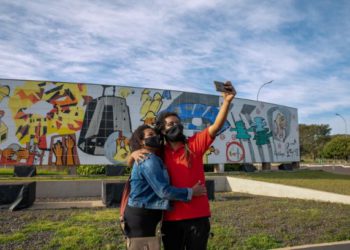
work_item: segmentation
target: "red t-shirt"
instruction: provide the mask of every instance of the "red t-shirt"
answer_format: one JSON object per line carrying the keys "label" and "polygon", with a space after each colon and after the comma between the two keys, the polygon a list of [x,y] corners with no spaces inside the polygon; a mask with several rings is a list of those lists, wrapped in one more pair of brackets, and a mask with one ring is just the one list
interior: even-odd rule
{"label": "red t-shirt", "polygon": [[[168,145],[165,146],[165,152],[164,161],[170,177],[171,185],[180,188],[186,188],[194,186],[199,180],[205,185],[205,179],[203,161],[203,156],[206,151],[214,140],[215,139],[210,136],[207,128],[202,131],[197,133],[191,137],[188,138],[188,144],[190,151],[190,166],[188,166],[185,151],[185,146],[182,146],[175,151]],[[211,216],[208,198],[205,194],[204,196],[192,197],[191,202],[173,201],[172,210],[164,212],[164,221],[172,221],[190,219]]]}

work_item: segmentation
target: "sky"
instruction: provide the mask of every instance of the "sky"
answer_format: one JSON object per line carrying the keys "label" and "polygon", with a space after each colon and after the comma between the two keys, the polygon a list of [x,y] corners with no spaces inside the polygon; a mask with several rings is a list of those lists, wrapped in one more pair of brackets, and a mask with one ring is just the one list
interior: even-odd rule
{"label": "sky", "polygon": [[71,0],[52,1],[26,0],[0,0],[0,78],[43,80],[108,84],[177,90],[211,94],[215,93],[213,80],[230,80],[234,85],[240,98],[256,100],[259,88],[266,82],[274,81],[261,88],[258,100],[298,108],[299,123],[310,124],[330,124],[332,134],[345,134],[345,122],[350,133],[350,17],[350,1],[344,0],[277,0],[273,1],[255,0],[232,0],[136,1],[132,0],[124,1],[113,0],[107,1]]}

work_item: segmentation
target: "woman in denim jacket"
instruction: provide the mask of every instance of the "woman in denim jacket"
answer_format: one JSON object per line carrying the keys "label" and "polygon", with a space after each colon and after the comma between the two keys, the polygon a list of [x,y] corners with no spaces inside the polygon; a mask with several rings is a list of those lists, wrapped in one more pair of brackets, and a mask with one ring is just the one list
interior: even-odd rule
{"label": "woman in denim jacket", "polygon": [[129,238],[138,237],[148,237],[155,236],[156,231],[156,227],[162,217],[162,211],[170,209],[170,200],[190,201],[193,196],[197,196],[206,195],[206,187],[199,182],[191,188],[176,188],[170,185],[169,177],[165,166],[162,161],[155,153],[162,146],[159,135],[157,135],[153,128],[147,125],[141,125],[134,132],[130,140],[131,150],[135,151],[140,149],[147,154],[146,158],[141,162],[135,162],[132,169],[130,182],[131,188],[128,203],[126,207],[124,216],[125,220],[125,232]]}

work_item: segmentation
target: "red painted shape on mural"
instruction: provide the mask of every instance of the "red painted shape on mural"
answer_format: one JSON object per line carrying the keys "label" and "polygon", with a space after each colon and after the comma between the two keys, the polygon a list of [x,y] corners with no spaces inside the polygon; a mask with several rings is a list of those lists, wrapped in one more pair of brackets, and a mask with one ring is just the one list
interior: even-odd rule
{"label": "red painted shape on mural", "polygon": [[[229,162],[240,162],[244,159],[245,155],[245,151],[243,146],[238,142],[234,141],[227,143],[226,153],[226,157]],[[231,152],[230,148],[233,148],[231,147],[235,147],[237,148],[237,152]],[[232,158],[231,156],[233,156],[237,158],[237,159]],[[240,151],[242,152],[239,152]]]}
{"label": "red painted shape on mural", "polygon": [[47,148],[47,144],[46,137],[47,136],[43,135],[39,137],[38,145],[39,149],[45,150]]}
{"label": "red painted shape on mural", "polygon": [[93,100],[93,97],[89,96],[83,96],[84,104],[83,102],[84,107],[86,105]]}
{"label": "red painted shape on mural", "polygon": [[56,125],[59,130],[62,125],[62,123],[61,123],[57,121],[56,120]]}
{"label": "red painted shape on mural", "polygon": [[82,122],[79,122],[75,121],[78,125],[78,127],[75,127],[73,124],[69,123],[68,124],[68,128],[74,131],[79,131],[80,130],[82,126]]}
{"label": "red painted shape on mural", "polygon": [[14,117],[14,119],[24,119],[28,118],[28,114],[24,113],[23,111],[19,111],[19,113],[18,111]]}
{"label": "red painted shape on mural", "polygon": [[82,92],[84,88],[84,84],[78,83],[77,86],[80,92]]}

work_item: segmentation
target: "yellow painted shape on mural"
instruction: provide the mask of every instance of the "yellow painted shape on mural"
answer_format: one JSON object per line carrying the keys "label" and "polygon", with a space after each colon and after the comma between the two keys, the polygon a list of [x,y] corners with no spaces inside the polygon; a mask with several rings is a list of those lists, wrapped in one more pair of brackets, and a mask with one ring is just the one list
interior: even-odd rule
{"label": "yellow painted shape on mural", "polygon": [[148,112],[152,112],[156,115],[159,111],[163,103],[162,100],[162,95],[158,92],[156,92],[153,96],[152,98],[150,95],[150,91],[145,91],[148,89],[145,89],[142,93],[141,100],[143,100],[143,102],[140,111],[140,113],[144,118]]}
{"label": "yellow painted shape on mural", "polygon": [[[23,144],[29,142],[30,135],[35,135],[35,128],[40,125],[42,131],[40,131],[41,135],[45,126],[47,129],[47,135],[56,133],[59,134],[68,134],[77,132],[80,128],[84,118],[85,110],[84,108],[78,105],[82,103],[83,98],[87,93],[87,86],[82,84],[57,83],[53,84],[47,81],[47,85],[43,87],[45,92],[49,90],[48,85],[52,88],[63,86],[60,90],[48,94],[42,93],[39,85],[42,82],[36,81],[27,81],[21,86],[17,86],[10,97],[8,104],[11,111],[16,127],[16,131],[21,125],[22,127],[29,125],[28,133],[19,142]],[[41,114],[37,113],[30,113],[32,114],[31,118],[27,117],[27,119],[22,119],[19,117],[28,115],[25,110],[40,102],[47,102],[47,105],[51,105],[50,110],[41,111]],[[69,107],[69,113],[64,113],[65,108],[64,105],[56,105],[57,113],[53,111],[53,117],[49,119],[47,113],[54,109],[54,105],[49,103],[49,99],[56,93],[63,96],[62,98],[56,99],[56,103],[71,103],[75,105]],[[74,95],[75,99],[71,100],[64,94],[67,88]],[[22,137],[21,133],[17,133],[18,140]],[[42,114],[46,111],[46,115]],[[81,91],[79,88],[80,85]]]}
{"label": "yellow painted shape on mural", "polygon": [[6,85],[4,86],[0,84],[0,102],[4,99],[2,98],[9,96],[10,90],[11,89],[7,86]]}
{"label": "yellow painted shape on mural", "polygon": [[118,94],[119,96],[125,98],[127,98],[131,93],[132,95],[133,91],[131,88],[124,87],[121,87],[120,89],[119,87]]}
{"label": "yellow painted shape on mural", "polygon": [[130,151],[129,141],[127,138],[123,137],[124,138],[118,139],[116,141],[116,153],[113,158],[115,160],[119,162],[124,162],[126,161],[129,154],[130,154],[131,150]]}
{"label": "yellow painted shape on mural", "polygon": [[8,129],[4,122],[0,122],[0,143],[1,143],[6,140],[8,132]]}
{"label": "yellow painted shape on mural", "polygon": [[214,151],[215,153],[215,148],[212,146],[210,146],[209,149],[208,148],[203,156],[203,163],[206,164],[209,162],[209,155],[211,155]]}
{"label": "yellow painted shape on mural", "polygon": [[162,97],[159,92],[158,92],[154,94],[153,99],[150,105],[149,110],[150,111],[151,111],[156,114],[157,114],[161,107],[163,103],[162,101]]}
{"label": "yellow painted shape on mural", "polygon": [[151,100],[150,91],[149,89],[145,89],[142,91],[141,98],[141,103],[143,103],[147,100]]}
{"label": "yellow painted shape on mural", "polygon": [[144,124],[151,125],[155,125],[156,121],[156,116],[154,112],[150,111],[148,111],[146,115],[140,120],[145,122],[144,123]]}

